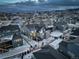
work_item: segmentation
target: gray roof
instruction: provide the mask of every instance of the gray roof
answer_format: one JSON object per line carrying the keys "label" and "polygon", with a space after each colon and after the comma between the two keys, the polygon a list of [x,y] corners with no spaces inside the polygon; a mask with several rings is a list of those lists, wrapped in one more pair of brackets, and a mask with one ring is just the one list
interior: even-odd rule
{"label": "gray roof", "polygon": [[37,58],[35,59],[67,59],[67,58],[56,50],[49,46],[47,47],[46,47],[39,51],[34,53],[35,57]]}

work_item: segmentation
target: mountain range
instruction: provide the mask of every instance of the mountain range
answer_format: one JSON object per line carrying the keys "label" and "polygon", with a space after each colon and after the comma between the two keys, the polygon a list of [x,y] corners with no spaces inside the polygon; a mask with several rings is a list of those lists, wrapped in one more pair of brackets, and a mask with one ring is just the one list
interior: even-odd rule
{"label": "mountain range", "polygon": [[[1,4],[0,7],[0,12],[14,12],[12,13],[17,12],[25,12],[38,11],[43,11],[56,10],[62,10],[75,8],[79,8],[79,1],[77,0],[48,0],[47,2],[41,1],[39,2],[41,3],[37,3],[33,1],[23,1],[17,0],[21,2],[11,3]],[[8,1],[9,0],[7,0],[7,1]],[[10,0],[10,1],[11,1],[12,0]]]}

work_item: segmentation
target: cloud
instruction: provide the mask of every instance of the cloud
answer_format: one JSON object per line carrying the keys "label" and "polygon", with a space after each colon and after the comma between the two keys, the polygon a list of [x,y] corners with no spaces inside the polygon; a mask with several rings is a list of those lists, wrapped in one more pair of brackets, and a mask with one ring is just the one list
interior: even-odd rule
{"label": "cloud", "polygon": [[[72,4],[78,4],[79,2],[79,0],[43,0],[46,1],[49,3],[60,3],[58,4],[62,3],[60,4],[64,3],[62,4],[68,4],[66,3],[70,4],[74,3]],[[0,0],[0,4],[13,3],[19,2],[32,1],[38,3],[40,1],[44,1],[42,0]]]}

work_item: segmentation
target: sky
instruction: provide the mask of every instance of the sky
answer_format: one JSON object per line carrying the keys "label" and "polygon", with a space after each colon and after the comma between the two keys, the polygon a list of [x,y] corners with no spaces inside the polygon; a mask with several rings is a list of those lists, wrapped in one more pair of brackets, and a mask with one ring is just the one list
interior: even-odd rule
{"label": "sky", "polygon": [[[79,2],[79,0],[47,0],[49,1],[46,0],[45,1],[49,2],[58,3],[72,3],[77,4],[75,3]],[[19,2],[32,1],[37,2],[37,0],[0,0],[0,4],[13,3]]]}

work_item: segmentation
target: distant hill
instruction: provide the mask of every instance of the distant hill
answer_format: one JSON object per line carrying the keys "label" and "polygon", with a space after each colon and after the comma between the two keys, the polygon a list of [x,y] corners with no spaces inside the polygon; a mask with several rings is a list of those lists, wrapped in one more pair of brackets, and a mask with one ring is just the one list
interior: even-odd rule
{"label": "distant hill", "polygon": [[[63,10],[70,9],[79,8],[79,1],[74,3],[75,2],[70,3],[71,1],[70,0],[66,1],[67,0],[60,0],[62,1],[57,0],[53,1],[54,0],[48,0],[48,2],[43,2],[41,1],[40,3],[30,2],[31,1],[26,2],[28,1],[24,2],[10,3],[8,4],[0,5],[0,12],[9,12],[13,13],[20,12],[28,12],[41,11],[45,11],[58,10]],[[56,3],[56,1],[57,1],[57,2]]]}

